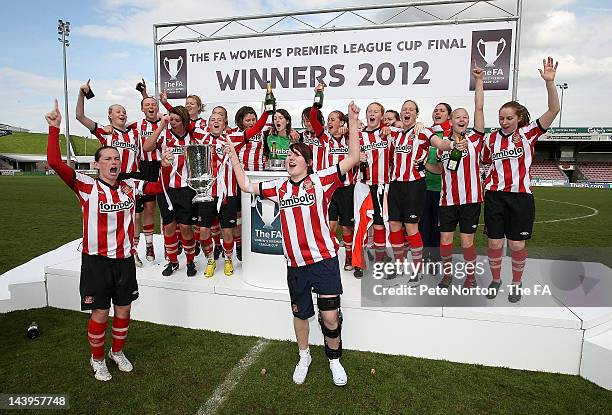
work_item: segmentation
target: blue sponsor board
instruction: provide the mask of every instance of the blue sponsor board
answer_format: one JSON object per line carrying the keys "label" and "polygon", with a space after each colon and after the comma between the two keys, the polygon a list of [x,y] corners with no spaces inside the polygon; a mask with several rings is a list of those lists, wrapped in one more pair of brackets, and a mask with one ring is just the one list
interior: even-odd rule
{"label": "blue sponsor board", "polygon": [[279,206],[275,203],[269,200],[261,199],[255,196],[251,205],[251,252],[273,255],[284,255],[282,243],[282,235]]}

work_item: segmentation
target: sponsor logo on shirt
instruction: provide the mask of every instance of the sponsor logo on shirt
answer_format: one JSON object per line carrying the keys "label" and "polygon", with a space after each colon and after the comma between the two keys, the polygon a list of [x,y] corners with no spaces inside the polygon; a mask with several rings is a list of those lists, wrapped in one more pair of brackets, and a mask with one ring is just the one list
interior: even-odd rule
{"label": "sponsor logo on shirt", "polygon": [[330,154],[348,154],[349,152],[349,151],[348,147],[344,147],[340,148],[330,148],[329,151]]}
{"label": "sponsor logo on shirt", "polygon": [[365,144],[361,146],[361,151],[365,151],[363,152],[369,151],[375,149],[383,149],[388,147],[388,142],[386,141],[381,141],[377,142],[368,144]]}
{"label": "sponsor logo on shirt", "polygon": [[509,149],[505,149],[498,152],[493,153],[492,157],[493,161],[501,160],[505,159],[514,158],[518,158],[522,157],[524,153],[524,149],[521,147],[517,147],[519,148]]}
{"label": "sponsor logo on shirt", "polygon": [[291,208],[302,205],[303,206],[312,206],[315,202],[315,194],[304,194],[297,196],[292,196],[286,199],[281,199],[280,204],[281,209]]}
{"label": "sponsor logo on shirt", "polygon": [[412,152],[412,145],[397,145],[399,146],[395,146],[395,151],[399,153],[408,153],[408,154]]}
{"label": "sponsor logo on shirt", "polygon": [[315,137],[304,137],[304,138],[303,142],[308,145],[321,146],[323,145],[319,139]]}
{"label": "sponsor logo on shirt", "polygon": [[116,203],[109,203],[101,201],[99,203],[99,209],[100,213],[111,213],[120,211],[125,210],[130,210],[134,205],[134,200],[128,200]]}
{"label": "sponsor logo on shirt", "polygon": [[136,152],[138,148],[138,145],[123,141],[112,140],[111,142],[111,146],[117,148],[129,149],[130,150]]}
{"label": "sponsor logo on shirt", "polygon": [[183,154],[183,148],[180,146],[176,146],[172,147],[168,147],[171,149],[172,154],[181,155]]}

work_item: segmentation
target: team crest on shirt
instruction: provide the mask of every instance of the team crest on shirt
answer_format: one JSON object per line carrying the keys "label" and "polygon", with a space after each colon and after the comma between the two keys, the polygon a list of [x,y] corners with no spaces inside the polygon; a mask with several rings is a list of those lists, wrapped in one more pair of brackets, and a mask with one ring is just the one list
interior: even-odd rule
{"label": "team crest on shirt", "polygon": [[307,191],[313,188],[313,185],[311,181],[309,180],[305,180],[302,185],[303,189]]}
{"label": "team crest on shirt", "polygon": [[129,195],[131,194],[133,189],[129,185],[125,184],[124,183],[121,187],[122,194],[123,193],[127,195]]}

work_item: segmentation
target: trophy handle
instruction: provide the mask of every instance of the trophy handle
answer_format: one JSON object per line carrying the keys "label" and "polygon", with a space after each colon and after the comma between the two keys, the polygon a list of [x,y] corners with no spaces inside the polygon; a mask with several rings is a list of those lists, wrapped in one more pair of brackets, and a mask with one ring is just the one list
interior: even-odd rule
{"label": "trophy handle", "polygon": [[495,62],[501,55],[505,49],[506,45],[506,42],[504,38],[501,38],[498,42],[498,46],[499,48],[499,44],[503,44],[503,45],[500,51],[497,55],[494,61]]}
{"label": "trophy handle", "polygon": [[179,62],[177,66],[177,73],[178,75],[178,71],[179,73],[183,65],[183,60],[182,56],[179,56],[178,61]]}
{"label": "trophy handle", "polygon": [[485,58],[483,52],[481,52],[480,44],[484,46],[484,41],[482,39],[478,39],[480,40],[477,43],[476,48],[478,52],[482,58],[485,62],[486,64],[487,62]]}
{"label": "trophy handle", "polygon": [[[263,220],[263,214],[262,214],[260,206],[263,199],[262,199],[258,196],[254,196],[253,202],[256,210],[262,220]],[[259,203],[256,202],[260,201],[259,202]]]}
{"label": "trophy handle", "polygon": [[169,75],[170,73],[170,69],[169,71],[168,64],[169,60],[168,57],[165,57],[163,61],[163,65],[166,70],[168,73]]}

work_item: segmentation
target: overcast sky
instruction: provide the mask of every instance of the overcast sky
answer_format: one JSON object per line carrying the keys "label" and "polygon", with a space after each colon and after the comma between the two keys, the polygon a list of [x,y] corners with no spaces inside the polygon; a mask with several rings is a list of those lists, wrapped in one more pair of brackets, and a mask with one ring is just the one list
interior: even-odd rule
{"label": "overcast sky", "polygon": [[[97,97],[87,104],[87,113],[94,119],[105,121],[107,106],[112,103],[121,103],[127,107],[129,119],[135,120],[140,118],[138,93],[134,90],[135,83],[143,76],[151,86],[154,80],[152,27],[154,23],[347,6],[345,1],[294,0],[282,1],[252,0],[212,1],[176,0],[169,2],[147,2],[139,0],[54,1],[3,2],[3,23],[0,29],[3,44],[0,54],[0,90],[5,103],[0,122],[22,127],[35,131],[47,131],[43,115],[50,107],[54,97],[58,97],[63,106],[63,91],[61,45],[57,40],[57,19],[61,18],[72,22],[69,49],[69,98],[72,134],[86,135],[87,131],[74,120],[74,106],[79,85],[91,77]],[[607,111],[612,95],[612,5],[606,0],[524,0],[518,98],[536,117],[545,110],[546,101],[542,82],[537,71],[543,56],[551,55],[560,60],[557,81],[569,83],[563,105],[563,126],[612,126],[612,119]],[[497,105],[486,106],[486,126],[497,125]],[[433,102],[421,102],[421,121],[429,125]],[[306,102],[294,102],[286,105],[296,115]],[[376,4],[375,0],[350,3],[350,5]],[[495,3],[508,7],[515,2],[503,0]],[[394,102],[385,102],[389,106],[399,105]],[[387,0],[377,3],[388,4],[393,1]]]}

